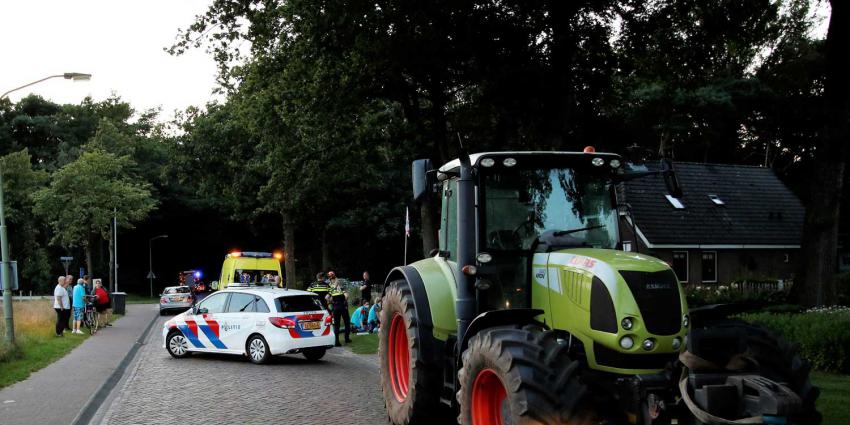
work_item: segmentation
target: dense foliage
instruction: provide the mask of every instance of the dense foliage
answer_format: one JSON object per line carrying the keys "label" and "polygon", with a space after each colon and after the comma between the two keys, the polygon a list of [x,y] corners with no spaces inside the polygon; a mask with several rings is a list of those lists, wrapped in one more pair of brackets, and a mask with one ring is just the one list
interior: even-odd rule
{"label": "dense foliage", "polygon": [[788,341],[798,346],[802,356],[810,362],[814,369],[826,372],[845,373],[850,373],[850,310],[846,306],[811,310],[797,314],[783,313],[779,314],[769,313],[748,314],[743,316],[745,320],[762,325],[779,333]]}
{"label": "dense foliage", "polygon": [[[176,132],[165,135],[150,111],[133,118],[133,108],[118,99],[61,106],[30,96],[15,105],[0,102],[0,154],[28,151],[31,169],[15,168],[41,188],[39,216],[12,223],[14,255],[38,265],[47,239],[66,249],[83,243],[79,236],[69,237],[44,197],[65,173],[72,173],[88,153],[128,159],[110,182],[150,192],[139,216],[125,216],[122,225],[128,227],[158,203],[163,215],[180,213],[184,223],[209,223],[220,227],[224,218],[267,242],[285,246],[287,278],[303,282],[319,269],[337,268],[352,278],[368,267],[376,277],[402,261],[405,206],[411,206],[415,229],[409,259],[418,258],[435,244],[434,205],[409,205],[409,161],[425,156],[442,163],[457,155],[460,143],[469,151],[512,149],[579,150],[588,144],[638,160],[665,152],[678,160],[762,164],[773,167],[806,200],[808,192],[801,178],[816,169],[815,147],[820,140],[826,70],[824,40],[811,36],[816,20],[811,0],[710,1],[706,0],[598,1],[500,0],[408,2],[399,0],[320,2],[300,0],[214,0],[208,10],[182,31],[169,51],[176,55],[193,48],[207,48],[217,59],[225,102],[187,110],[174,123]],[[34,201],[23,194],[11,195],[20,206]],[[85,231],[107,237],[96,226]],[[158,226],[138,241],[162,231]],[[155,210],[149,221],[162,223]],[[38,224],[52,223],[49,233]]]}

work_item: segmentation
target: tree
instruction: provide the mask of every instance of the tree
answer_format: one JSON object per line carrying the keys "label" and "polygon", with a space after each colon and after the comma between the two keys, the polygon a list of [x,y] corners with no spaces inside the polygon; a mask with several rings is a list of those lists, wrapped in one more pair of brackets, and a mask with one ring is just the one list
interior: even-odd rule
{"label": "tree", "polygon": [[49,187],[34,192],[35,212],[45,218],[53,232],[52,243],[67,247],[80,246],[84,248],[88,270],[92,270],[92,250],[98,238],[111,239],[112,218],[116,216],[119,226],[132,229],[134,223],[143,219],[156,207],[156,200],[152,198],[148,183],[132,178],[125,171],[133,165],[128,156],[118,156],[98,150],[82,153],[77,160],[54,172]]}
{"label": "tree", "polygon": [[850,76],[850,7],[846,2],[835,0],[829,2],[832,8],[825,45],[824,114],[822,118],[822,129],[815,152],[816,164],[810,186],[810,196],[806,211],[803,233],[802,256],[795,292],[804,305],[815,306],[836,303],[836,285],[838,234],[841,202],[846,178],[847,163],[850,158]]}

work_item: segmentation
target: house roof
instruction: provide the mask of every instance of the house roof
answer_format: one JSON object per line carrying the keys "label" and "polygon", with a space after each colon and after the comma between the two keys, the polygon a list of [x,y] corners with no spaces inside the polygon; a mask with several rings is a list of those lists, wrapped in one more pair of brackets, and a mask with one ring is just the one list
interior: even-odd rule
{"label": "house roof", "polygon": [[[658,248],[684,246],[704,247],[713,245],[718,248],[796,247],[800,244],[805,209],[799,199],[781,182],[772,169],[754,166],[692,163],[675,163],[676,171],[684,195],[679,199],[685,208],[677,209],[665,196],[667,192],[662,176],[649,176],[625,182],[620,192],[625,195],[625,202],[631,205],[638,230],[649,247]],[[659,170],[657,164],[647,164],[649,170]],[[718,204],[708,195],[714,195],[723,205]]]}

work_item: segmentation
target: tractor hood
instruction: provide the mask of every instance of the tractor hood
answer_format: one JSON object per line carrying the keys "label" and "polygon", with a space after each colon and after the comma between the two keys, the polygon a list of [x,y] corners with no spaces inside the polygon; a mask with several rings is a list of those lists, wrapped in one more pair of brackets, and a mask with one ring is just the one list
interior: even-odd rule
{"label": "tractor hood", "polygon": [[582,340],[588,351],[588,359],[601,369],[620,373],[661,369],[666,361],[683,347],[683,339],[687,329],[687,307],[683,290],[670,266],[659,259],[635,253],[602,249],[579,248],[534,254],[532,274],[532,305],[545,311],[546,320],[553,328],[566,331]]}

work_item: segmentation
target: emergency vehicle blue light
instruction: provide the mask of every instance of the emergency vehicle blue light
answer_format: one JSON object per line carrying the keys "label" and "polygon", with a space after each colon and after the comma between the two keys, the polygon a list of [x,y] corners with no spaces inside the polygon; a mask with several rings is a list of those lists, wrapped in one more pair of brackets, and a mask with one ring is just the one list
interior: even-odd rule
{"label": "emergency vehicle blue light", "polygon": [[196,279],[201,278],[202,274],[200,271],[196,271],[194,274],[194,276]]}

